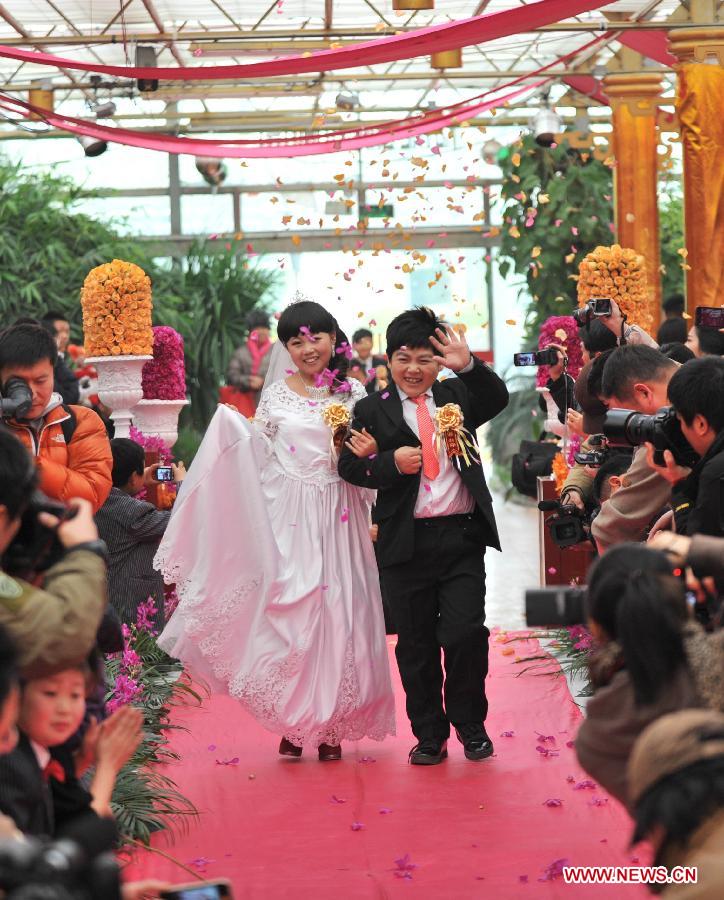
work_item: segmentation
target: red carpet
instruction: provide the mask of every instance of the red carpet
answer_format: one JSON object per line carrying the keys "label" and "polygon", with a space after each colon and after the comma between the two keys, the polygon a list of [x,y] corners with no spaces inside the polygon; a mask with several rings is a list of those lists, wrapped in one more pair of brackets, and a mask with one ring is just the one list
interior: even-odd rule
{"label": "red carpet", "polygon": [[[491,671],[487,690],[492,705],[487,727],[497,747],[494,758],[479,763],[467,762],[455,738],[449,744],[450,758],[437,768],[410,767],[405,761],[413,740],[404,712],[404,699],[390,646],[398,703],[398,737],[379,744],[369,741],[345,746],[343,762],[320,764],[312,752],[301,761],[280,760],[276,754],[278,738],[262,730],[228,697],[215,696],[200,709],[184,709],[175,714],[175,723],[189,729],[173,733],[173,745],[183,760],[167,770],[200,811],[200,819],[170,847],[162,837],[155,844],[209,877],[230,877],[237,898],[316,900],[411,897],[459,900],[470,898],[645,897],[645,888],[622,886],[566,886],[560,876],[545,881],[550,865],[564,858],[574,865],[632,865],[626,846],[631,827],[626,813],[600,790],[576,786],[586,779],[567,744],[573,737],[581,717],[563,678],[521,674],[510,649],[524,657],[536,648],[535,642],[507,644],[491,639]],[[153,854],[142,853],[127,875],[188,880],[173,864]]]}

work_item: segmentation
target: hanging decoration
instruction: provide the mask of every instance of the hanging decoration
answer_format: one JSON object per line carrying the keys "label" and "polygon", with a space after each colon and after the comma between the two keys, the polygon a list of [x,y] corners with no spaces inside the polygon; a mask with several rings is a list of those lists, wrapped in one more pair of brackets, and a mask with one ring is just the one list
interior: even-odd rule
{"label": "hanging decoration", "polygon": [[223,79],[261,78],[322,72],[388,63],[486,42],[532,30],[592,11],[606,5],[602,0],[539,0],[525,6],[524,16],[520,7],[449,23],[440,24],[380,38],[343,48],[304,53],[296,56],[255,63],[214,66],[172,67],[155,67],[104,65],[96,61],[78,60],[0,44],[0,56],[24,63],[85,71],[117,77],[166,81],[217,81]]}
{"label": "hanging decoration", "polygon": [[[76,135],[86,135],[113,143],[176,154],[187,154],[218,158],[282,158],[312,155],[351,150],[384,144],[437,131],[449,126],[461,125],[467,120],[484,112],[500,107],[541,86],[545,80],[541,80],[510,92],[478,103],[445,111],[435,117],[427,115],[392,123],[387,127],[350,137],[324,136],[312,139],[277,139],[254,142],[246,141],[219,142],[205,139],[175,137],[122,128],[114,128],[86,120],[54,113],[47,113],[42,116],[49,125]],[[0,94],[0,107],[27,116],[38,110],[15,98]]]}

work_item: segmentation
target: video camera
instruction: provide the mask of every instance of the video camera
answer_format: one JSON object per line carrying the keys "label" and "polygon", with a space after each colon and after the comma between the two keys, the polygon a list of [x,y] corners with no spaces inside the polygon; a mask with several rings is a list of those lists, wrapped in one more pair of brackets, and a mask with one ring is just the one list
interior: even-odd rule
{"label": "video camera", "polygon": [[11,377],[2,387],[0,395],[0,413],[3,418],[22,417],[29,411],[32,405],[32,392],[26,381],[18,377]]}
{"label": "video camera", "polygon": [[607,317],[611,315],[612,311],[612,301],[608,298],[591,298],[585,306],[575,309],[571,314],[579,327],[587,326],[593,317]]}
{"label": "video camera", "polygon": [[552,366],[558,362],[558,352],[554,347],[549,347],[542,350],[526,352],[515,353],[513,357],[513,362],[516,367],[535,366],[547,365]]}
{"label": "video camera", "polygon": [[44,843],[33,838],[22,840],[0,840],[0,887],[6,900],[120,900],[121,894],[120,870],[113,854],[108,852],[91,857],[76,841],[65,839]]}
{"label": "video camera", "polygon": [[525,607],[526,623],[528,627],[570,626],[574,625],[585,624],[587,619],[586,589],[562,585],[526,590],[525,595]]}
{"label": "video camera", "polygon": [[590,436],[588,440],[589,445],[593,448],[589,451],[577,452],[574,455],[575,463],[593,468],[599,468],[605,463],[609,456],[609,444],[604,434]]}
{"label": "video camera", "polygon": [[699,455],[695,452],[682,433],[679,421],[672,406],[661,408],[654,415],[648,415],[623,409],[611,409],[604,416],[603,431],[610,446],[638,446],[648,441],[654,446],[654,463],[659,466],[665,466],[664,451],[669,450],[678,466],[693,467],[699,460]]}
{"label": "video camera", "polygon": [[57,536],[55,529],[50,529],[40,523],[38,517],[40,513],[45,512],[57,517],[61,522],[71,520],[78,511],[52,499],[36,489],[22,515],[20,528],[2,558],[2,569],[10,575],[32,582],[37,574],[45,571],[60,560],[65,551]]}
{"label": "video camera", "polygon": [[586,513],[573,504],[563,504],[558,500],[543,500],[538,503],[538,509],[543,512],[555,511],[555,515],[549,517],[545,523],[549,530],[553,541],[558,547],[565,548],[589,540],[590,536],[589,526],[590,522]]}

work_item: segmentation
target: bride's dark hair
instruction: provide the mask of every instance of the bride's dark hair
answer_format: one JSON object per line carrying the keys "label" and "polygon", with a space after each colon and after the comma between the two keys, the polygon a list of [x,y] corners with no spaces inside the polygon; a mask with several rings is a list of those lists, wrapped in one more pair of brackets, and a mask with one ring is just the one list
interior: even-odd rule
{"label": "bride's dark hair", "polygon": [[285,309],[278,320],[277,337],[286,345],[292,338],[296,337],[306,329],[313,334],[322,332],[336,335],[334,349],[326,368],[337,371],[334,387],[339,387],[346,379],[349,363],[347,353],[350,346],[348,338],[342,330],[334,316],[318,303],[304,300],[294,303]]}

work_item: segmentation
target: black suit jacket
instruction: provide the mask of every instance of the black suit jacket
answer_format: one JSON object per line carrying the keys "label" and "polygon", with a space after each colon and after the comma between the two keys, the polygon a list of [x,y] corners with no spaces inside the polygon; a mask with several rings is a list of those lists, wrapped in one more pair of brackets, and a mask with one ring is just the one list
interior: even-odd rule
{"label": "black suit jacket", "polygon": [[[408,562],[414,554],[414,510],[419,492],[420,474],[405,475],[398,472],[394,459],[395,450],[404,446],[420,446],[419,439],[404,421],[401,399],[396,385],[392,382],[388,390],[364,398],[355,405],[353,428],[360,430],[364,427],[377,440],[378,452],[374,459],[359,459],[345,447],[339,459],[338,467],[340,476],[352,484],[377,490],[377,499],[372,520],[379,525],[377,544],[380,566],[388,566]],[[474,358],[474,367],[469,373],[437,382],[431,388],[437,407],[450,403],[457,403],[463,411],[465,428],[473,435],[478,427],[496,416],[508,404],[508,391],[503,381],[485,364]],[[481,464],[474,462],[469,466],[461,459],[460,475],[476,502],[476,516],[483,528],[485,545],[501,549],[491,501]]]}
{"label": "black suit jacket", "polygon": [[0,811],[14,820],[18,828],[26,834],[38,836],[51,836],[54,832],[54,816],[50,788],[45,782],[35,754],[27,737],[21,731],[16,748],[11,753],[0,756]]}

